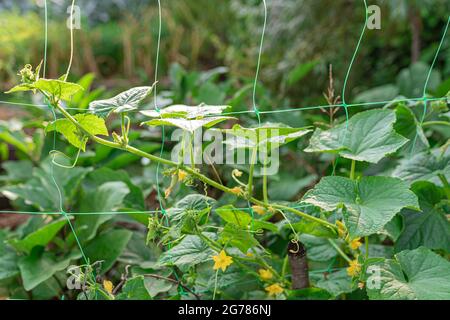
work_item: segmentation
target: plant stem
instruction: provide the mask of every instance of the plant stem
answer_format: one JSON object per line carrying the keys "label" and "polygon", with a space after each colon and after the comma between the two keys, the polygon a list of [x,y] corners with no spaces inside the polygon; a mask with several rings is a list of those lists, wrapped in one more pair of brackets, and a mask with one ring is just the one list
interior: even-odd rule
{"label": "plant stem", "polygon": [[353,159],[351,164],[350,179],[353,180],[354,180],[355,176],[356,161],[354,160]]}
{"label": "plant stem", "polygon": [[367,236],[365,236],[365,259],[366,261],[369,257],[369,237]]}
{"label": "plant stem", "polygon": [[445,175],[441,174],[438,174],[438,176],[443,185],[447,198],[448,199],[450,200],[450,186],[448,181]]}
{"label": "plant stem", "polygon": [[332,239],[328,239],[329,242],[340,255],[349,263],[351,262],[351,260],[342,250]]}
{"label": "plant stem", "polygon": [[268,196],[268,185],[267,172],[267,168],[265,163],[264,162],[263,173],[263,197],[264,203],[267,205],[269,203]]}
{"label": "plant stem", "polygon": [[121,131],[122,137],[126,145],[127,143],[128,145],[128,135],[125,124],[125,113],[121,113]]}
{"label": "plant stem", "polygon": [[191,166],[194,170],[195,169],[195,165],[194,150],[194,135],[193,132],[190,136],[190,141],[189,146],[190,156]]}
{"label": "plant stem", "polygon": [[[319,223],[328,227],[334,231],[337,232],[337,227],[333,224],[332,224],[325,220],[312,216],[293,208],[282,205],[276,204],[270,204],[269,206],[276,209],[284,210],[289,211],[300,217]],[[261,201],[256,202],[252,199],[253,202],[260,205],[264,205],[264,203],[260,202]]]}
{"label": "plant stem", "polygon": [[430,126],[435,125],[439,125],[450,126],[450,122],[444,121],[427,121],[429,122],[424,122],[422,125],[422,127]]}
{"label": "plant stem", "polygon": [[251,198],[253,193],[253,181],[254,169],[256,161],[257,152],[257,148],[255,147],[253,150],[251,158],[249,174],[248,183],[247,187],[248,197]]}

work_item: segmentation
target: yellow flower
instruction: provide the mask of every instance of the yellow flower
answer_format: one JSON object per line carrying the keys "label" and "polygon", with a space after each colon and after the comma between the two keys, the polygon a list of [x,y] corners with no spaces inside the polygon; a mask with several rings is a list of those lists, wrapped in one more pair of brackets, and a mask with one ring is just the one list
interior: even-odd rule
{"label": "yellow flower", "polygon": [[336,225],[338,226],[338,233],[340,238],[345,238],[346,232],[346,228],[344,224],[340,221],[338,221],[340,220],[336,221]]}
{"label": "yellow flower", "polygon": [[170,195],[172,191],[172,187],[170,187],[166,189],[165,192],[165,199],[169,198]]}
{"label": "yellow flower", "polygon": [[264,289],[268,292],[269,296],[275,296],[282,293],[285,290],[277,283],[276,283],[269,286]]}
{"label": "yellow flower", "polygon": [[231,193],[232,193],[239,196],[240,195],[242,195],[244,193],[242,188],[240,187],[235,187],[231,189],[230,188]]}
{"label": "yellow flower", "polygon": [[246,255],[248,257],[254,257],[254,254],[251,252],[247,252]]}
{"label": "yellow flower", "polygon": [[178,181],[183,182],[187,176],[188,175],[186,171],[180,169],[179,171],[178,169]]}
{"label": "yellow flower", "polygon": [[261,279],[264,280],[269,280],[273,278],[273,274],[269,270],[263,269],[259,269],[258,271]]}
{"label": "yellow flower", "polygon": [[361,269],[361,265],[359,264],[357,259],[354,260],[349,262],[349,266],[347,269],[347,274],[352,277],[356,276],[360,273]]}
{"label": "yellow flower", "polygon": [[241,177],[243,173],[243,172],[237,169],[234,169],[232,172],[233,175],[237,177]]}
{"label": "yellow flower", "polygon": [[356,250],[362,245],[361,240],[361,238],[356,238],[352,240],[349,244],[350,248],[354,250]]}
{"label": "yellow flower", "polygon": [[260,215],[264,215],[266,213],[266,209],[264,207],[255,205],[253,207],[252,205],[252,210],[258,214]]}
{"label": "yellow flower", "polygon": [[107,280],[103,280],[103,286],[106,291],[110,294],[112,294],[113,288],[113,284],[112,282]]}
{"label": "yellow flower", "polygon": [[219,254],[212,257],[215,263],[213,268],[214,270],[221,269],[223,270],[221,271],[225,271],[227,267],[233,263],[232,257],[228,256],[224,250],[222,250]]}

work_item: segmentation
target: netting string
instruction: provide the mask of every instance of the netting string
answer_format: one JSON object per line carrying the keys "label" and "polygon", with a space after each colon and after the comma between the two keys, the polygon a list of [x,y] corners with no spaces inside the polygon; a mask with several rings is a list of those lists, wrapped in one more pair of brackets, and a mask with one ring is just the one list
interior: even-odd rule
{"label": "netting string", "polygon": [[256,102],[256,98],[257,84],[260,70],[262,53],[263,51],[264,41],[267,23],[267,19],[268,13],[267,7],[266,0],[263,0],[264,12],[264,19],[262,31],[261,35],[259,48],[257,60],[257,64],[255,76],[254,81],[252,99],[253,107],[253,111],[256,115],[258,120],[259,125],[261,125],[260,112],[257,106]]}
{"label": "netting string", "polygon": [[[122,211],[100,212],[71,212],[66,215],[73,216],[98,215],[122,215],[135,214],[146,215],[162,213],[162,210],[152,210],[148,211]],[[46,212],[24,211],[0,210],[0,214],[12,214],[35,215],[60,215],[60,212]],[[229,208],[223,209],[219,208],[213,209],[218,212],[223,211],[246,211],[251,209],[246,207],[236,208]],[[314,206],[310,204],[302,204],[304,205],[292,206],[291,208],[295,209],[299,209],[306,208]]]}
{"label": "netting string", "polygon": [[47,77],[46,76],[46,66],[47,60],[48,40],[48,15],[47,0],[44,0],[44,18],[45,22],[44,37],[44,53],[43,72],[43,78]]}
{"label": "netting string", "polygon": [[[310,106],[281,109],[275,110],[259,111],[259,115],[268,114],[272,114],[292,112],[299,112],[313,110],[330,108],[339,107],[345,107],[342,103],[341,104],[323,105]],[[419,102],[423,101],[422,97],[418,98],[406,98],[380,101],[366,102],[346,104],[347,108],[357,107],[361,107],[382,105],[398,103]],[[0,103],[19,106],[32,107],[47,109],[47,105],[41,104],[35,104],[16,102],[0,101]],[[228,112],[217,114],[204,115],[206,117],[225,116],[248,114],[254,113],[254,110],[242,110],[244,111]],[[427,98],[427,101],[431,102],[434,101],[446,101],[448,97],[439,97],[437,98]],[[88,113],[94,112],[85,109],[77,108],[73,108],[67,107],[66,110],[80,111],[84,111]],[[134,110],[133,110],[128,113],[139,112]]]}
{"label": "netting string", "polygon": [[[427,111],[427,107],[428,101],[432,100],[428,98],[426,93],[431,75],[444,42],[449,28],[450,22],[450,15],[447,20],[447,22],[438,47],[429,70],[424,86],[421,100],[423,100],[423,112],[420,121],[420,125],[422,125],[425,119]],[[410,154],[411,155],[413,154],[415,147],[418,138],[419,132],[416,131],[416,132],[411,149]]]}
{"label": "netting string", "polygon": [[[346,129],[342,138],[341,144],[344,144],[348,131],[349,117],[348,106],[346,99],[346,91],[349,78],[354,64],[356,59],[359,52],[360,47],[367,28],[368,18],[368,8],[366,0],[363,0],[365,11],[365,21],[360,33],[360,35],[355,49],[348,67],[344,81],[342,92],[341,97],[342,95],[342,103],[339,105],[344,108],[346,121],[345,120],[346,125]],[[334,176],[336,172],[336,168],[338,164],[339,160],[339,156],[338,155],[333,163],[333,167],[332,174]]]}

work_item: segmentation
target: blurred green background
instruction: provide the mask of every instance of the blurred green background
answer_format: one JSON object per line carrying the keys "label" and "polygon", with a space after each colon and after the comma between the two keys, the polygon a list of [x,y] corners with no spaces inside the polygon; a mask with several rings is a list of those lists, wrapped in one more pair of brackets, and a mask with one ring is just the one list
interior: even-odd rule
{"label": "blurred green background", "polygon": [[[268,0],[269,18],[262,62],[261,84],[268,89],[272,100],[266,104],[301,106],[323,102],[322,94],[328,83],[328,65],[333,65],[336,90],[340,89],[364,21],[364,6],[362,0]],[[176,67],[191,71],[203,71],[223,66],[221,80],[232,79],[233,92],[243,88],[255,74],[258,44],[262,26],[263,9],[261,0],[194,0],[162,0],[163,18],[161,55],[161,80],[163,85],[170,85],[170,74]],[[134,84],[151,83],[154,75],[158,20],[157,0],[110,0],[104,1],[80,0],[76,4],[81,8],[81,30],[75,31],[75,54],[71,77],[73,81],[90,72],[97,76],[94,85],[120,89]],[[382,30],[367,30],[348,85],[350,98],[369,89],[394,84],[400,71],[416,62],[431,63],[447,19],[450,3],[444,0],[391,0],[387,1],[368,1],[369,5],[375,4],[381,6]],[[26,63],[38,64],[43,57],[44,45],[44,17],[43,0],[26,0],[16,1],[2,0],[0,4],[0,87],[3,91],[15,83],[17,70]],[[58,77],[67,67],[70,53],[69,32],[66,24],[71,1],[48,0],[49,20],[49,43],[47,77]],[[436,66],[442,80],[450,77],[450,43],[446,41]],[[390,86],[381,95],[392,95],[395,90]],[[231,97],[231,90],[224,99]]]}

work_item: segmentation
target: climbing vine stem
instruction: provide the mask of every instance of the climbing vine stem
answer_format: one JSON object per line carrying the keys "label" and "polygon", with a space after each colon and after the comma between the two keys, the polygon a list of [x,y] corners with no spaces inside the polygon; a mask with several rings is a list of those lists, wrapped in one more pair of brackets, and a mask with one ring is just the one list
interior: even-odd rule
{"label": "climbing vine stem", "polygon": [[[111,141],[98,137],[91,133],[61,106],[59,102],[49,99],[49,101],[53,101],[52,106],[62,113],[62,115],[70,121],[78,128],[84,132],[90,138],[95,142],[112,148],[123,150],[158,163],[179,168],[203,182],[217,189],[227,193],[236,195],[233,190],[213,180],[202,174],[195,169],[177,163],[148,153],[127,144],[126,145]],[[278,204],[265,203],[253,197],[251,193],[246,197],[243,195],[237,195],[242,198],[247,198],[250,202],[264,207],[288,211],[302,218],[319,223],[328,227],[337,233],[337,227],[333,224],[327,221],[310,215],[291,207]],[[249,179],[249,190],[251,190],[252,184],[252,179]],[[251,166],[251,173],[255,167]],[[43,91],[42,93],[47,96]],[[254,150],[254,156],[256,153]]]}

